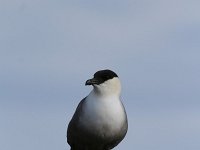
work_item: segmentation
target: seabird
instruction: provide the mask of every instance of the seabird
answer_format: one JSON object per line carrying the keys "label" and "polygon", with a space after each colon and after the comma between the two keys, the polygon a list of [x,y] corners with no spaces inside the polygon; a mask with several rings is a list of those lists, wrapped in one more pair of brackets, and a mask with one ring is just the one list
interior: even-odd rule
{"label": "seabird", "polygon": [[92,85],[93,89],[79,104],[68,126],[67,133],[67,143],[71,146],[71,150],[109,150],[113,148],[119,144],[123,139],[127,133],[128,125],[127,117],[125,109],[120,99],[121,88],[121,84],[119,79],[116,73],[110,70],[100,70],[95,73],[93,78],[86,81],[85,85]]}

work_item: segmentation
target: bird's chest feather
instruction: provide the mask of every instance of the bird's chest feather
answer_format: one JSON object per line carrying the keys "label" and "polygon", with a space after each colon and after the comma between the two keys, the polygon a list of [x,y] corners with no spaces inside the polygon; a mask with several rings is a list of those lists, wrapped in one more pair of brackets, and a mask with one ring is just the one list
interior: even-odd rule
{"label": "bird's chest feather", "polygon": [[88,98],[87,102],[85,104],[85,108],[83,111],[83,115],[81,119],[83,122],[83,123],[87,125],[87,128],[91,128],[95,131],[98,132],[98,131],[110,133],[115,133],[115,131],[118,131],[122,127],[125,117],[124,109],[122,104],[118,97],[111,96],[111,97],[102,98],[92,99]]}

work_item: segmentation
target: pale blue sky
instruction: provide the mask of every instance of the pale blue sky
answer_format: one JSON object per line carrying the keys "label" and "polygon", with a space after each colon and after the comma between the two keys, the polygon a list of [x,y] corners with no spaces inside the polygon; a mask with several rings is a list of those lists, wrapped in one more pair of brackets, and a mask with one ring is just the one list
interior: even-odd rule
{"label": "pale blue sky", "polygon": [[114,70],[119,76],[122,82],[122,98],[127,111],[129,122],[129,130],[125,140],[114,150],[148,150],[200,150],[200,144],[200,44],[200,1],[194,0],[154,0],[150,1],[144,0],[125,0],[95,1],[87,0],[83,1],[45,0],[0,0],[0,128],[0,149],[5,150],[47,150],[70,150],[65,138],[67,125],[80,99],[84,97],[90,92],[91,87],[84,87],[85,81],[92,76],[96,70],[108,68]]}

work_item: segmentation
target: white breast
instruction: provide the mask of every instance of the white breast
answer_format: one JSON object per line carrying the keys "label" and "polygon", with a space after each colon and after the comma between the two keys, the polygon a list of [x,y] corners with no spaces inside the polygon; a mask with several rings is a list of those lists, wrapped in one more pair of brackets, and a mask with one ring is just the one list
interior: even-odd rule
{"label": "white breast", "polygon": [[125,114],[123,106],[118,96],[97,97],[93,94],[95,93],[90,93],[90,94],[87,98],[85,107],[84,108],[84,112],[81,120],[86,126],[87,124],[87,128],[91,128],[96,131],[98,132],[98,131],[102,132],[105,128],[105,132],[109,132],[108,131],[112,134],[119,130],[122,126],[124,122],[125,118]]}

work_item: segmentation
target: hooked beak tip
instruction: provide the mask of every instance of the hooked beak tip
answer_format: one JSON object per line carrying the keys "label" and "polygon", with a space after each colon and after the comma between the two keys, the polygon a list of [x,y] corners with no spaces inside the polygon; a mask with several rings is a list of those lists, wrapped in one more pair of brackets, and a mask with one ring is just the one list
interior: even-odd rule
{"label": "hooked beak tip", "polygon": [[97,79],[93,78],[88,80],[85,82],[85,85],[92,85],[100,83],[99,82]]}
{"label": "hooked beak tip", "polygon": [[85,84],[86,85],[92,85],[91,79],[90,79],[86,81]]}

